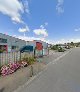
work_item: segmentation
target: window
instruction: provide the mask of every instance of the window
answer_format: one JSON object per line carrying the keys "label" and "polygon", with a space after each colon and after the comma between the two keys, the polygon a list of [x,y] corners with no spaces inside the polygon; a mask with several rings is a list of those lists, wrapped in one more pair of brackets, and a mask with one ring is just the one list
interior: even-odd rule
{"label": "window", "polygon": [[16,46],[12,46],[12,49],[16,49]]}
{"label": "window", "polygon": [[7,39],[0,38],[0,43],[7,43]]}

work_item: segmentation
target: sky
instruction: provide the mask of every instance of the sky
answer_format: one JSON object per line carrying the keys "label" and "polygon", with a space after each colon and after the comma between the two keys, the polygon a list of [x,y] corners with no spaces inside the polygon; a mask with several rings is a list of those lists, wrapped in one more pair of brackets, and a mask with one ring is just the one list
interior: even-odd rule
{"label": "sky", "polygon": [[46,41],[46,42],[55,44],[58,43],[64,43],[73,41],[74,42],[79,42],[80,40],[80,0],[0,0],[0,33],[2,33],[16,37],[21,39],[28,40],[39,40]]}

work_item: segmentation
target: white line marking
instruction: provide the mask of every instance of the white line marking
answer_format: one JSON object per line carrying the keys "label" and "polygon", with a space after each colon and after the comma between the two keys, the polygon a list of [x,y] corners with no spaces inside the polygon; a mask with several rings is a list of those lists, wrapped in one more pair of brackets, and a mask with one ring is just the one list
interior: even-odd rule
{"label": "white line marking", "polygon": [[27,86],[40,75],[46,70],[46,67],[44,67],[43,71],[40,72],[36,75],[30,78],[25,84],[20,86],[15,90],[12,92],[18,92],[22,89]]}
{"label": "white line marking", "polygon": [[59,60],[68,54],[71,50],[68,51],[57,58],[55,59],[51,62],[46,65],[46,67],[47,67],[52,64],[57,64],[56,60],[57,62]]}

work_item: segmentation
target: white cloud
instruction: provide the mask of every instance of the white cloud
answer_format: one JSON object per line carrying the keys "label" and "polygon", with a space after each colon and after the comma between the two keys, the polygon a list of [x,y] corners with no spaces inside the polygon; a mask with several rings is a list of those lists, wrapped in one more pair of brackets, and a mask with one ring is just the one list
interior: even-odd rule
{"label": "white cloud", "polygon": [[77,31],[76,32],[80,31],[80,28],[78,28],[73,31]]}
{"label": "white cloud", "polygon": [[25,12],[29,14],[30,14],[28,1],[26,0],[22,0]]}
{"label": "white cloud", "polygon": [[39,29],[34,29],[33,32],[37,35],[43,35],[45,37],[49,36],[48,35],[48,33],[45,27],[46,26],[48,25],[48,22],[45,22],[43,26],[42,24]]}
{"label": "white cloud", "polygon": [[30,31],[29,27],[27,26],[24,28],[19,28],[19,30],[17,31],[21,32],[25,32]]}
{"label": "white cloud", "polygon": [[64,12],[63,3],[64,5],[64,0],[57,0],[56,11],[57,9],[58,14],[60,14]]}
{"label": "white cloud", "polygon": [[48,36],[48,34],[46,30],[47,29],[42,28],[40,29],[36,29],[32,31],[37,35],[44,35],[44,37]]}
{"label": "white cloud", "polygon": [[45,22],[44,25],[41,25],[40,28],[44,29],[46,25],[47,26],[48,26],[48,22]]}
{"label": "white cloud", "polygon": [[30,41],[37,40],[41,40],[41,38],[31,37],[23,36],[19,36],[18,38],[26,41]]}
{"label": "white cloud", "polygon": [[[0,0],[0,12],[10,17],[13,22],[22,23],[23,23],[22,19],[21,18],[21,13],[24,13],[24,8],[25,8],[23,4],[21,4],[23,3],[18,0]],[[26,12],[28,12],[28,7],[27,9],[28,1],[26,7]]]}
{"label": "white cloud", "polygon": [[48,24],[48,22],[43,23],[45,24],[46,27]]}
{"label": "white cloud", "polygon": [[38,37],[40,38],[35,37],[31,37],[23,36],[16,36],[17,38],[27,41],[40,40],[50,44],[61,44],[73,42],[76,43],[76,42],[80,42],[80,38],[72,39],[73,38],[68,39],[64,39],[56,40],[52,39],[54,40],[44,39],[46,38],[42,38]]}
{"label": "white cloud", "polygon": [[42,29],[44,29],[44,26],[42,25],[39,27]]}
{"label": "white cloud", "polygon": [[22,36],[18,36],[18,38],[23,40],[27,41],[40,40],[50,44],[53,44],[53,41],[45,39],[46,38],[42,38],[30,37]]}
{"label": "white cloud", "polygon": [[58,3],[59,5],[63,5],[64,1],[65,0],[58,0]]}
{"label": "white cloud", "polygon": [[76,42],[80,42],[80,38],[75,38],[77,39],[72,38],[70,39],[62,39],[52,42],[55,44],[61,44],[73,42],[76,43]]}

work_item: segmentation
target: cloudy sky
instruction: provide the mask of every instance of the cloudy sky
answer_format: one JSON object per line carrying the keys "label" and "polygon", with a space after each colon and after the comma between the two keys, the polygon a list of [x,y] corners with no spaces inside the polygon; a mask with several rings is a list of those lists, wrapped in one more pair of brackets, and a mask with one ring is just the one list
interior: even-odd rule
{"label": "cloudy sky", "polygon": [[51,43],[58,43],[62,42],[62,43],[70,41],[80,41],[80,0],[0,0],[0,33],[2,33],[10,35],[23,39],[27,40],[31,40],[35,39],[40,40],[40,39]]}

